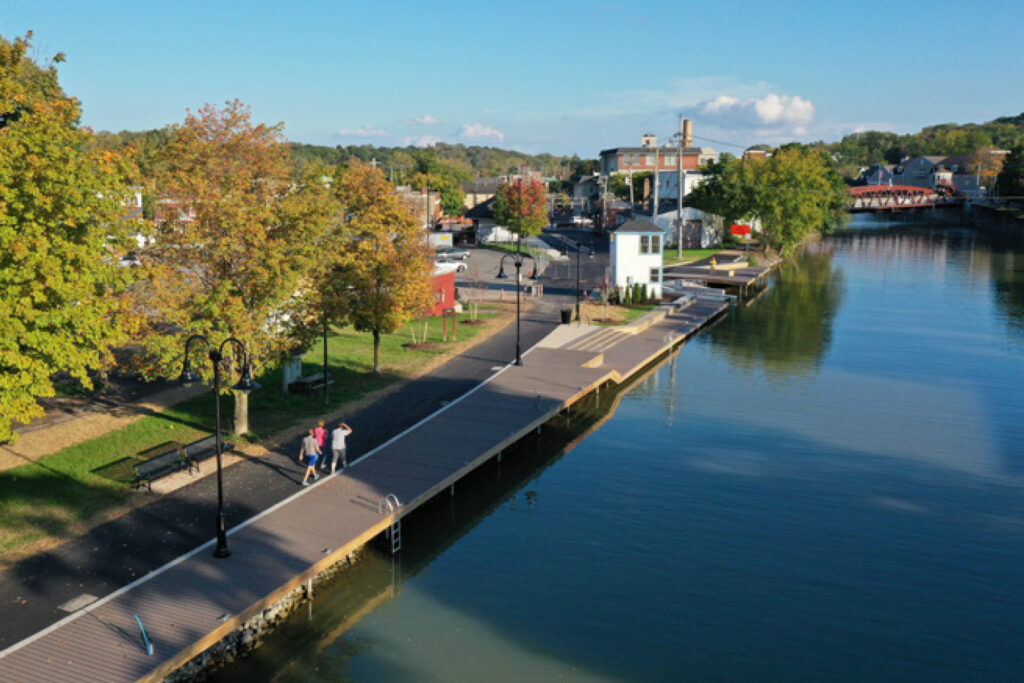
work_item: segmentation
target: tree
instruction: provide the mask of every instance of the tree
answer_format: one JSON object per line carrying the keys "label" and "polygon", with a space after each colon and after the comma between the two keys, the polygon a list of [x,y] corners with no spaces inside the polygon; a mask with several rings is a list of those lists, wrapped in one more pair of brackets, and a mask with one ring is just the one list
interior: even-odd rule
{"label": "tree", "polygon": [[465,210],[465,195],[462,189],[462,185],[470,181],[470,173],[451,164],[446,164],[439,159],[435,149],[418,150],[414,153],[415,167],[410,183],[412,187],[426,187],[440,192],[442,210],[449,215],[461,215]]}
{"label": "tree", "polygon": [[439,175],[417,172],[410,178],[410,186],[414,188],[425,188],[439,192],[442,211],[447,215],[462,215],[465,211],[465,195],[460,182],[450,175]]}
{"label": "tree", "polygon": [[828,230],[841,223],[846,203],[847,190],[827,153],[797,144],[781,146],[768,160],[755,157],[740,160],[724,155],[720,163],[708,165],[708,179],[698,187],[691,197],[690,205],[723,216],[727,223],[746,218],[758,218],[761,222],[765,246],[785,252],[802,242],[814,230]]}
{"label": "tree", "polygon": [[506,182],[499,186],[492,207],[495,220],[519,235],[520,239],[525,235],[532,236],[540,234],[542,228],[548,224],[546,194],[542,183],[534,179],[520,179],[513,182]]}
{"label": "tree", "polygon": [[812,150],[802,145],[794,144],[782,147],[761,166],[753,191],[753,215],[760,219],[766,244],[784,253],[798,245],[814,230],[828,231],[842,222],[848,191],[826,153]]}
{"label": "tree", "polygon": [[[209,104],[170,129],[168,142],[161,149],[154,189],[159,197],[154,243],[141,254],[148,280],[132,292],[137,329],[145,352],[136,358],[137,368],[146,376],[175,376],[180,368],[185,337],[201,333],[215,343],[233,335],[245,344],[254,370],[276,364],[295,348],[291,318],[308,286],[307,281],[324,257],[321,249],[337,213],[324,168],[312,160],[296,168],[281,134],[281,125],[252,124],[248,108],[237,100],[220,109]],[[248,430],[247,396],[236,395],[235,432]]]}
{"label": "tree", "polygon": [[993,183],[1000,174],[1004,160],[1004,155],[991,147],[982,147],[971,155],[968,163],[970,168],[966,169],[976,173],[982,187],[991,188]]}
{"label": "tree", "polygon": [[80,111],[77,101],[62,91],[54,64],[41,67],[26,56],[32,33],[9,42],[0,37],[0,293],[0,442],[14,438],[12,421],[25,422],[44,413],[35,398],[55,394],[51,375],[64,370],[87,388],[92,388],[88,370],[105,368],[113,362],[110,348],[125,339],[113,317],[118,309],[118,295],[130,281],[132,269],[116,267],[119,255],[127,249],[133,225],[127,221],[121,202],[127,195],[125,180],[131,169],[129,156],[107,152],[83,152],[91,137],[90,131],[78,126]]}
{"label": "tree", "polygon": [[1024,147],[1019,146],[1012,149],[1006,159],[998,176],[997,185],[999,196],[1020,198],[1024,196]]}
{"label": "tree", "polygon": [[339,233],[336,252],[339,256],[335,300],[357,330],[372,333],[374,348],[373,372],[380,373],[380,335],[394,332],[401,324],[426,310],[431,302],[431,264],[425,235],[380,170],[357,161],[335,183],[337,197],[346,216],[344,230]]}

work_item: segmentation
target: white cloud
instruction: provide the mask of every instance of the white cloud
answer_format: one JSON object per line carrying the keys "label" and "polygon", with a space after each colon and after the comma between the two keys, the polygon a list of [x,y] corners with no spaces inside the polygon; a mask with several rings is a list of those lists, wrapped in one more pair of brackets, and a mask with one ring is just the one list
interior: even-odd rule
{"label": "white cloud", "polygon": [[342,129],[338,131],[338,135],[358,137],[379,137],[387,135],[387,131],[383,129],[374,127],[369,125],[354,129]]}
{"label": "white cloud", "polygon": [[419,147],[430,147],[435,145],[442,141],[438,136],[430,135],[423,135],[419,136],[409,136],[401,139],[401,143],[404,145],[413,145]]}
{"label": "white cloud", "polygon": [[434,125],[439,123],[439,120],[430,114],[424,114],[415,118],[412,123],[423,125]]}
{"label": "white cloud", "polygon": [[772,93],[763,97],[743,99],[726,95],[721,95],[699,104],[697,108],[708,121],[721,128],[774,130],[791,131],[796,134],[806,133],[807,127],[814,119],[814,107],[811,102],[798,96],[780,95]]}
{"label": "white cloud", "polygon": [[477,139],[486,139],[491,138],[499,141],[503,141],[505,137],[504,133],[492,127],[479,123],[474,123],[470,124],[462,124],[459,137],[472,140]]}
{"label": "white cloud", "polygon": [[648,114],[661,110],[678,110],[691,107],[725,93],[736,98],[752,98],[767,95],[772,89],[766,82],[745,83],[731,77],[715,76],[705,77],[677,78],[667,82],[665,87],[653,89],[628,89],[604,91],[601,101],[570,112],[575,116],[603,117],[613,115],[634,115],[640,113]]}

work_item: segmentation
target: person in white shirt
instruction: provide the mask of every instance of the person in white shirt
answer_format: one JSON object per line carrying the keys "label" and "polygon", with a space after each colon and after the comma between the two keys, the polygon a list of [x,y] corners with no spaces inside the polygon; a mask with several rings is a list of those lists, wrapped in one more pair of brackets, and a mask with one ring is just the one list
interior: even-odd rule
{"label": "person in white shirt", "polygon": [[334,475],[339,458],[342,463],[342,470],[347,467],[346,447],[345,440],[346,436],[354,431],[345,423],[341,421],[331,433],[331,446],[332,452],[331,473]]}

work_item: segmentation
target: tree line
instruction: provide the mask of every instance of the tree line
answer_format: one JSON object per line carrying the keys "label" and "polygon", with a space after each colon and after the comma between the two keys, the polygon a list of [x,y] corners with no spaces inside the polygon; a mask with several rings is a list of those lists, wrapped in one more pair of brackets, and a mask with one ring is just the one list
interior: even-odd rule
{"label": "tree line", "polygon": [[1000,117],[983,124],[960,124],[948,123],[926,127],[916,133],[904,135],[890,132],[870,131],[852,133],[833,143],[818,142],[813,146],[825,149],[836,157],[843,175],[855,178],[858,168],[875,163],[895,164],[907,157],[927,155],[970,155],[982,150],[995,148],[1008,149],[1024,146],[1024,113],[1014,116]]}

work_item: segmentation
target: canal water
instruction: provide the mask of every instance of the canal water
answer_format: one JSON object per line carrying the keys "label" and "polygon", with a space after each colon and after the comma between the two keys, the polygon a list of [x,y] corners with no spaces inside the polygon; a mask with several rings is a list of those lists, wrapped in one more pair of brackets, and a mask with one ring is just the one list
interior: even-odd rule
{"label": "canal water", "polygon": [[405,547],[398,561],[374,550],[301,609],[253,655],[218,674],[218,681],[475,681],[1022,680],[1024,676],[1024,250],[963,228],[860,221],[843,234],[817,242],[774,276],[767,292],[706,331],[618,396],[603,396],[458,485],[455,498],[440,497],[404,525]]}

